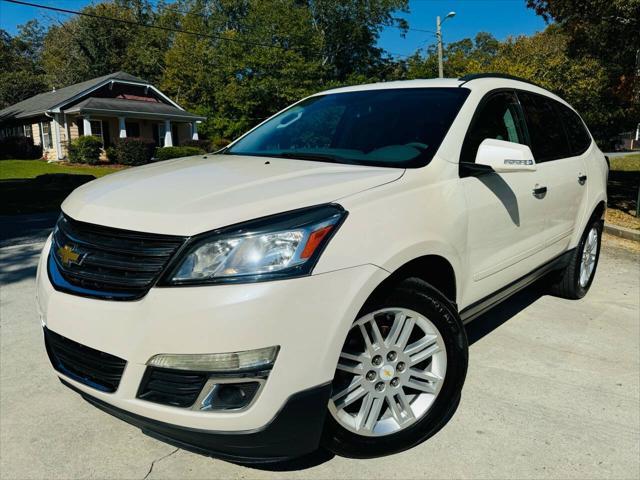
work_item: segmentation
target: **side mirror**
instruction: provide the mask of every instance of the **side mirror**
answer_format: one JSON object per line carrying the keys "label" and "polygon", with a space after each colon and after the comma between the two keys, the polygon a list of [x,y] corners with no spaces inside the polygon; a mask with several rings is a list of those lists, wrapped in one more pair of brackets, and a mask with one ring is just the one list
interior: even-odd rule
{"label": "side mirror", "polygon": [[481,165],[492,168],[495,172],[499,173],[536,171],[536,164],[532,153],[529,146],[495,139],[485,139],[480,145],[477,152],[475,163]]}

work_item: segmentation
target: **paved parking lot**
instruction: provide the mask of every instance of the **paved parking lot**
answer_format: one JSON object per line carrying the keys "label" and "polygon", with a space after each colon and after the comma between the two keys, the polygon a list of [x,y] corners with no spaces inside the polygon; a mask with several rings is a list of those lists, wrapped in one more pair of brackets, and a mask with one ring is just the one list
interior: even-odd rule
{"label": "paved parking lot", "polygon": [[528,289],[474,322],[468,333],[472,342],[469,371],[460,408],[445,428],[428,442],[396,456],[364,461],[316,456],[291,469],[276,471],[244,467],[179,450],[143,435],[140,431],[93,408],[59,383],[50,368],[42,344],[42,335],[33,300],[35,266],[40,244],[0,248],[0,474],[1,478],[150,478],[370,478],[519,478],[640,478],[640,254],[622,247],[619,240],[607,238],[593,289],[583,301],[567,301],[541,294],[539,288]]}

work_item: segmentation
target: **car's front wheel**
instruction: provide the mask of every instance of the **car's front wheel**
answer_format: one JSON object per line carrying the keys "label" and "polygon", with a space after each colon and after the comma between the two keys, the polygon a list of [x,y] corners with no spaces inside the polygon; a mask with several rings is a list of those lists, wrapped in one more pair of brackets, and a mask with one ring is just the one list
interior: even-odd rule
{"label": "car's front wheel", "polygon": [[458,405],[468,363],[468,347],[464,328],[454,307],[444,297],[422,280],[413,278],[404,281],[383,301],[358,318],[354,323],[343,346],[335,375],[323,442],[325,447],[339,455],[362,458],[379,456],[399,452],[420,443],[434,434],[448,421]]}

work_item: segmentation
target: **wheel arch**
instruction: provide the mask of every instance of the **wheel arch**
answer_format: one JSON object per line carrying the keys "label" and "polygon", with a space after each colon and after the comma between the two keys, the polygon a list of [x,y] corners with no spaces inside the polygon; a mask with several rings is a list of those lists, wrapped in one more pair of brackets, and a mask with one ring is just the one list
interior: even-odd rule
{"label": "wheel arch", "polygon": [[413,277],[418,278],[426,282],[441,293],[445,297],[457,308],[456,304],[457,292],[456,276],[454,268],[451,262],[446,258],[440,255],[434,254],[428,254],[411,259],[397,268],[377,286],[369,296],[362,308],[361,313],[367,310],[370,306],[374,305],[387,296],[399,283],[408,278]]}

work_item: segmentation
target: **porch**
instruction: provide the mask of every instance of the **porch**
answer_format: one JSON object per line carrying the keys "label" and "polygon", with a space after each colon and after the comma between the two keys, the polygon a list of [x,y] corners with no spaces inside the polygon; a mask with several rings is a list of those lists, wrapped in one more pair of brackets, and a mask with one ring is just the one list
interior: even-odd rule
{"label": "porch", "polygon": [[162,103],[111,98],[101,98],[91,97],[53,116],[53,140],[60,143],[54,146],[58,153],[58,159],[66,158],[68,141],[83,135],[92,135],[101,139],[105,149],[111,146],[119,139],[133,137],[151,140],[158,147],[178,146],[189,140],[199,140],[197,126],[205,117],[198,116],[175,106]]}

